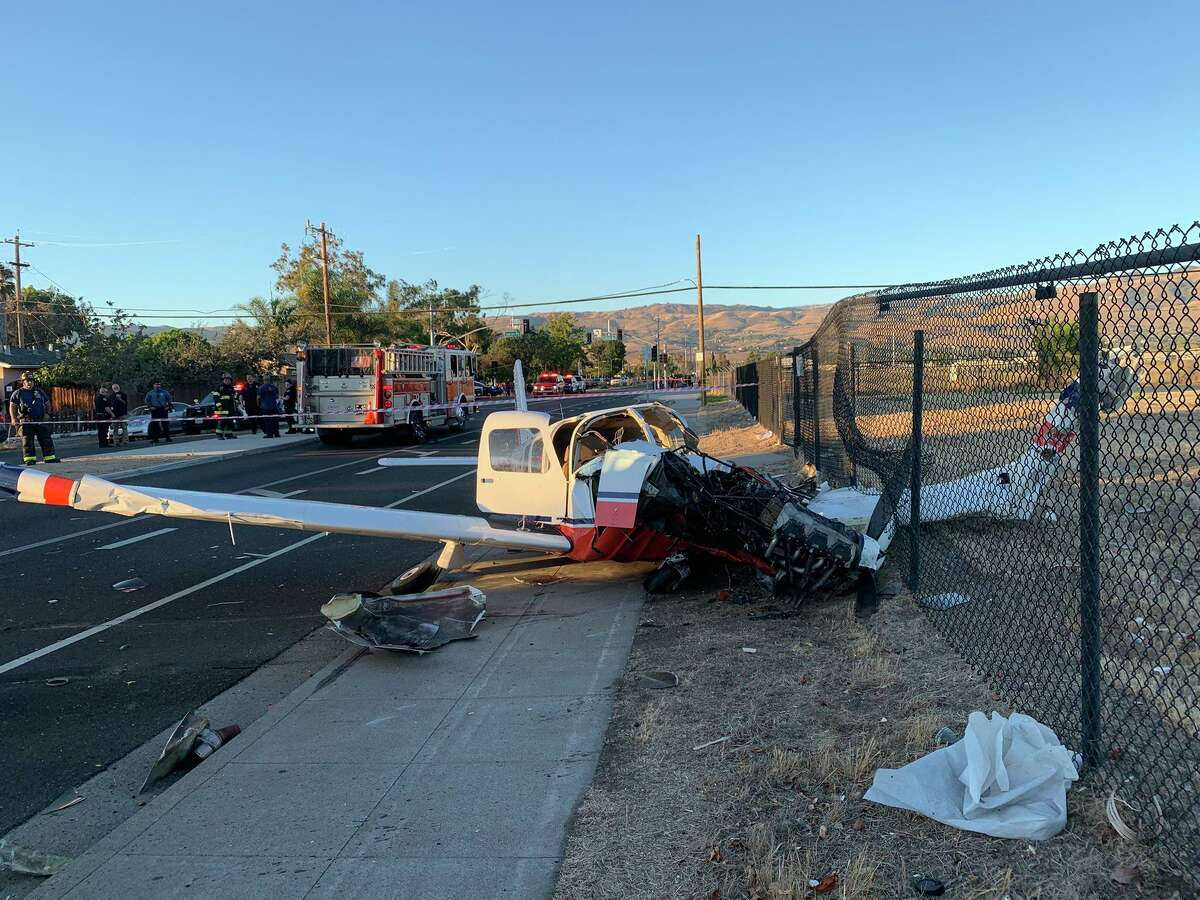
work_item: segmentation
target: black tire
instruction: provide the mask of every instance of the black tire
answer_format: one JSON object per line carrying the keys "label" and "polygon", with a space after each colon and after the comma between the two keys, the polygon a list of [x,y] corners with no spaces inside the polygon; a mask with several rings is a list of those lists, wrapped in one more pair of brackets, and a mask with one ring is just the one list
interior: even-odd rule
{"label": "black tire", "polygon": [[325,429],[317,428],[317,436],[321,443],[331,446],[348,446],[353,441],[353,435],[351,431],[344,429]]}
{"label": "black tire", "polygon": [[458,404],[460,411],[459,415],[447,421],[448,428],[453,431],[462,431],[465,427],[469,418],[469,409],[464,398],[461,397]]}
{"label": "black tire", "polygon": [[414,443],[423,444],[428,438],[428,427],[424,421],[422,412],[415,412],[410,415],[409,430],[410,436]]}

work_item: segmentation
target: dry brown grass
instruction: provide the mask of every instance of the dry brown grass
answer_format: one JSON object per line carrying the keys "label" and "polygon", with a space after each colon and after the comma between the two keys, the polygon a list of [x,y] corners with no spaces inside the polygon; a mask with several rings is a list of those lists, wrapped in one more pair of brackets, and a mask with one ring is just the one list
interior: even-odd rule
{"label": "dry brown grass", "polygon": [[[792,620],[752,621],[746,615],[770,599],[746,607],[681,596],[647,603],[642,616],[657,627],[640,629],[619,694],[598,776],[578,812],[556,894],[560,898],[865,898],[914,896],[909,879],[918,872],[947,881],[947,896],[981,898],[1171,897],[1174,878],[1141,846],[1116,840],[1103,820],[1102,801],[1086,781],[1069,792],[1069,827],[1053,840],[1035,845],[958,831],[916,815],[871,804],[861,798],[879,766],[897,767],[932,749],[937,728],[948,724],[961,732],[969,710],[1005,709],[931,630],[909,598],[888,600],[867,627],[847,616],[843,600],[814,604]],[[681,687],[652,696],[637,686],[634,672],[666,668],[681,675]],[[1139,864],[1143,878],[1137,887],[1118,887],[1108,876],[1121,863]],[[727,734],[731,740],[696,752],[692,747]],[[837,882],[829,892],[814,894],[809,882],[829,883]],[[754,596],[756,588],[743,583],[734,595]],[[757,654],[741,654],[741,646],[757,646]]]}

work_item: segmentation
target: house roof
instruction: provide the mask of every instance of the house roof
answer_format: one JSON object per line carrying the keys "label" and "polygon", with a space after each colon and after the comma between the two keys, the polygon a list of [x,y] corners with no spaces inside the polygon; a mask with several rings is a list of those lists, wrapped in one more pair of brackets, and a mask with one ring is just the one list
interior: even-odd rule
{"label": "house roof", "polygon": [[57,351],[33,348],[17,348],[3,345],[0,349],[0,368],[12,368],[17,369],[36,368],[57,362],[62,359],[62,354]]}

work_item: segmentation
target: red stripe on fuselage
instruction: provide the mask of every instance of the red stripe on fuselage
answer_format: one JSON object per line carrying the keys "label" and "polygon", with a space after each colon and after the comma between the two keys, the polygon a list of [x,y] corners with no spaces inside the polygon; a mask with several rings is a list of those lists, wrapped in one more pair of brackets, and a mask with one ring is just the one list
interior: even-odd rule
{"label": "red stripe on fuselage", "polygon": [[49,475],[43,485],[43,498],[46,504],[53,505],[70,506],[73,496],[75,484],[74,480],[63,476]]}

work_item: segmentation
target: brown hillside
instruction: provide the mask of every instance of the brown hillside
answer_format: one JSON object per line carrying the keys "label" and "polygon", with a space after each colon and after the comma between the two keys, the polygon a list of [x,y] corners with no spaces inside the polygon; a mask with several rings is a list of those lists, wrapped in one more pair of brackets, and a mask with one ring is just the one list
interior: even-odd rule
{"label": "brown hillside", "polygon": [[[812,335],[829,309],[827,304],[780,308],[705,303],[706,344],[708,349],[726,352],[788,348],[802,342]],[[578,325],[585,328],[621,328],[630,351],[635,352],[654,343],[657,328],[662,342],[670,346],[696,346],[696,307],[690,304],[664,303],[616,311],[569,310]],[[488,321],[498,333],[510,328],[510,317],[490,317]],[[528,314],[534,328],[540,327],[546,319],[546,313]]]}

